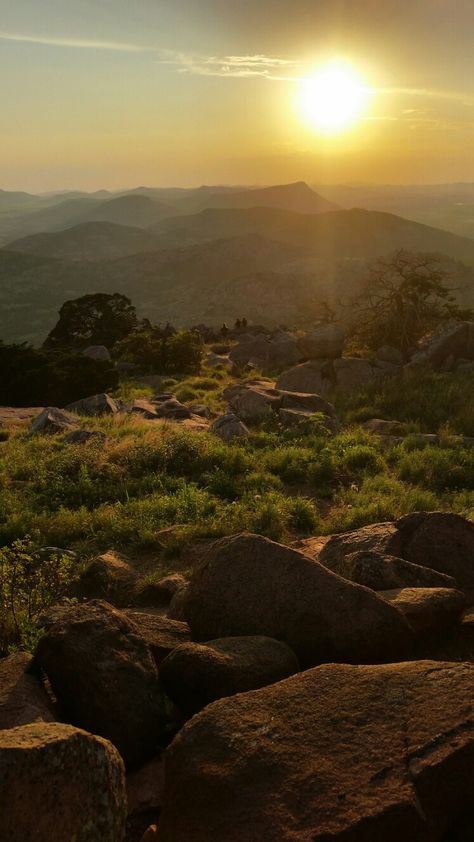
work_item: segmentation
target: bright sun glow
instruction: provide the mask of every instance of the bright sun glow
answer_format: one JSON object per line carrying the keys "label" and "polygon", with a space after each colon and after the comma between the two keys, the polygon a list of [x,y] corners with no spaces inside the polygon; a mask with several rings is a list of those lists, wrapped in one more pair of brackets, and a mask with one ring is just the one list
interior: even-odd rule
{"label": "bright sun glow", "polygon": [[299,105],[304,118],[315,128],[325,133],[335,134],[350,126],[361,114],[367,99],[368,93],[358,75],[347,65],[331,64],[302,81],[299,94]]}

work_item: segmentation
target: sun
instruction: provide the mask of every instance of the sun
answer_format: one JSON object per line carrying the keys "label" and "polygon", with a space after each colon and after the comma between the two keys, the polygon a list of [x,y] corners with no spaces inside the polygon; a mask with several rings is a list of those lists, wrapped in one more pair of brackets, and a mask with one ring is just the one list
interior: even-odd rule
{"label": "sun", "polygon": [[328,134],[337,134],[352,125],[362,113],[368,96],[368,92],[358,74],[349,66],[334,62],[301,81],[298,98],[298,105],[303,117],[313,128]]}

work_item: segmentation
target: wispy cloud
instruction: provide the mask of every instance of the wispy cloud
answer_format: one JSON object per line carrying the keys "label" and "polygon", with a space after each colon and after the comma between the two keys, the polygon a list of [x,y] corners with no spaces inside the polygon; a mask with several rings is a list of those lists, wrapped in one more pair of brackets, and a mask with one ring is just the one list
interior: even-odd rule
{"label": "wispy cloud", "polygon": [[299,63],[293,60],[260,54],[250,55],[244,55],[204,56],[163,50],[158,63],[176,66],[178,73],[206,76],[214,76],[228,78],[242,78],[261,77],[282,80],[297,78],[294,73],[289,76],[283,74],[298,70]]}
{"label": "wispy cloud", "polygon": [[142,52],[147,51],[147,48],[133,44],[110,41],[101,41],[61,37],[40,36],[16,33],[0,32],[0,40],[60,47],[79,49],[93,49],[114,51],[137,52]]}

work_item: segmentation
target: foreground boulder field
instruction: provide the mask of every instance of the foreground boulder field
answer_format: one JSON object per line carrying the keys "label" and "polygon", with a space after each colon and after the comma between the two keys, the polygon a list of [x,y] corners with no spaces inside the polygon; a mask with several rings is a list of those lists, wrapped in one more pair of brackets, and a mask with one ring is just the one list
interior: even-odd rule
{"label": "foreground boulder field", "polygon": [[283,840],[365,842],[399,842],[404,839],[420,842],[437,842],[472,806],[472,780],[474,773],[474,724],[471,717],[474,700],[474,665],[424,662],[378,666],[323,665],[266,688],[216,702],[194,717],[174,740],[166,755],[164,804],[159,825],[159,842],[209,842],[210,838],[227,842],[279,842]]}
{"label": "foreground boulder field", "polygon": [[78,602],[49,608],[39,619],[42,632],[34,654],[17,653],[0,660],[0,840],[104,842],[283,842],[466,842],[474,837],[472,802],[474,771],[474,621],[473,604],[474,526],[456,515],[426,512],[334,536],[305,539],[296,550],[249,532],[218,540],[197,560],[191,577],[176,574],[149,584],[132,605],[136,573],[126,560],[107,552],[86,567],[77,581]]}
{"label": "foreground boulder field", "polygon": [[0,785],[1,791],[0,838],[12,842],[42,842],[48,840],[74,840],[78,842],[117,842],[125,837],[126,799],[124,766],[118,751],[107,741],[68,725],[56,723],[37,723],[0,731]]}

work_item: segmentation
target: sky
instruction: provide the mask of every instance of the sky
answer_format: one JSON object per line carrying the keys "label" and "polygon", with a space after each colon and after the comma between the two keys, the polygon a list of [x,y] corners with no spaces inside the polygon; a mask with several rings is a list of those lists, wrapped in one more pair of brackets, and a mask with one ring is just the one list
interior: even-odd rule
{"label": "sky", "polygon": [[[474,0],[188,0],[0,0],[0,189],[39,191],[67,189],[121,189],[139,185],[264,184],[304,180],[310,183],[426,183],[474,180]],[[302,81],[336,60],[352,70],[368,95],[363,110],[353,124],[333,135],[318,131],[299,105]]]}

